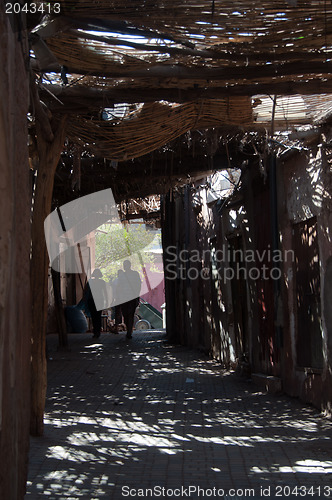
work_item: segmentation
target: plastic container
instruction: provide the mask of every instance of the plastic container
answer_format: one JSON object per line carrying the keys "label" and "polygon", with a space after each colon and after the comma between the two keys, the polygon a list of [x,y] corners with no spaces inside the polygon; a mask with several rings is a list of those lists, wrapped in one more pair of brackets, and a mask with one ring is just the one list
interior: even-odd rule
{"label": "plastic container", "polygon": [[68,332],[73,333],[84,333],[88,330],[88,325],[87,320],[82,310],[81,310],[74,305],[72,306],[67,306],[65,309],[65,314]]}

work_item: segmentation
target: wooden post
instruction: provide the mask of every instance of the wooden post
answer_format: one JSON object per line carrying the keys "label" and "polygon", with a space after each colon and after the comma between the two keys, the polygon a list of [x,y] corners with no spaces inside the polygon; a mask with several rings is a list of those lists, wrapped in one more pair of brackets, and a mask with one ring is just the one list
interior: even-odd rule
{"label": "wooden post", "polygon": [[61,296],[60,273],[52,269],[51,271],[52,277],[52,281],[54,294],[55,310],[58,328],[59,338],[59,348],[66,350],[68,349],[68,339],[66,323],[65,315]]}
{"label": "wooden post", "polygon": [[48,297],[48,271],[49,263],[44,232],[44,221],[51,211],[51,205],[55,170],[63,147],[66,117],[62,118],[57,125],[51,124],[47,115],[41,107],[34,80],[31,84],[31,92],[35,108],[37,145],[39,160],[36,183],[33,209],[32,230],[31,286],[32,302],[32,327],[31,402],[31,414],[30,431],[32,435],[39,436],[43,434],[43,421],[46,393],[46,340],[45,336],[46,328]]}
{"label": "wooden post", "polygon": [[[28,32],[24,27],[24,11],[19,15],[10,15],[5,12],[5,2],[0,2],[0,169],[0,318],[0,499],[15,500],[24,498],[26,487],[29,443],[30,386],[31,310],[29,266],[30,262],[30,220],[31,192],[29,180],[29,170],[27,140],[28,133],[27,122],[29,91],[27,64],[29,57]],[[20,20],[23,31],[15,31],[11,23]]]}

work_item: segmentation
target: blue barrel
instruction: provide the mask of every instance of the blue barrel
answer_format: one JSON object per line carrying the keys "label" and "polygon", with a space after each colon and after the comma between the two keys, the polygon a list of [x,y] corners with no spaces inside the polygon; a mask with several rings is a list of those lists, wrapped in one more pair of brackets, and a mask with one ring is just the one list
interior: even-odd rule
{"label": "blue barrel", "polygon": [[67,306],[65,309],[65,314],[68,332],[80,333],[84,333],[88,330],[88,325],[87,320],[82,310],[81,310],[74,305],[72,306]]}

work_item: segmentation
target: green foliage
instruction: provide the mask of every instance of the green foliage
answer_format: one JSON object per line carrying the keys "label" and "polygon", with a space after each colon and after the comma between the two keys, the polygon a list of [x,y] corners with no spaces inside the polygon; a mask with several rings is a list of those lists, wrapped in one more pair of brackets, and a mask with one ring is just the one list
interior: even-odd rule
{"label": "green foliage", "polygon": [[154,261],[154,255],[146,251],[157,246],[161,247],[161,238],[160,234],[153,231],[147,231],[144,225],[140,224],[133,224],[126,227],[119,224],[108,224],[100,227],[96,234],[96,267],[100,268],[103,274],[103,279],[111,281],[117,277],[117,271],[122,268],[123,261],[127,258],[132,262],[132,269],[137,270],[142,275],[142,262],[145,266],[150,265],[152,270],[157,271],[159,270],[153,265]]}

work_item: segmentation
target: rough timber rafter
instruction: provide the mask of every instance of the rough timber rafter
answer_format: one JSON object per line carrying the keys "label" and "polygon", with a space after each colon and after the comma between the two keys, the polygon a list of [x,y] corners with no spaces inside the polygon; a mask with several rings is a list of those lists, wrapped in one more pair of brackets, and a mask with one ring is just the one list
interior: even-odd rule
{"label": "rough timber rafter", "polygon": [[[237,85],[221,87],[175,88],[163,89],[159,88],[129,87],[118,87],[105,90],[81,86],[63,87],[56,85],[43,85],[41,96],[48,99],[50,107],[53,111],[60,113],[84,113],[88,110],[99,109],[107,104],[111,105],[117,103],[129,103],[152,102],[164,100],[170,102],[184,103],[200,99],[219,99],[230,96],[252,96],[260,94],[295,95],[327,94],[332,93],[332,79],[314,79],[310,81],[292,81],[250,84],[251,85]],[[50,99],[49,91],[60,100]]]}

